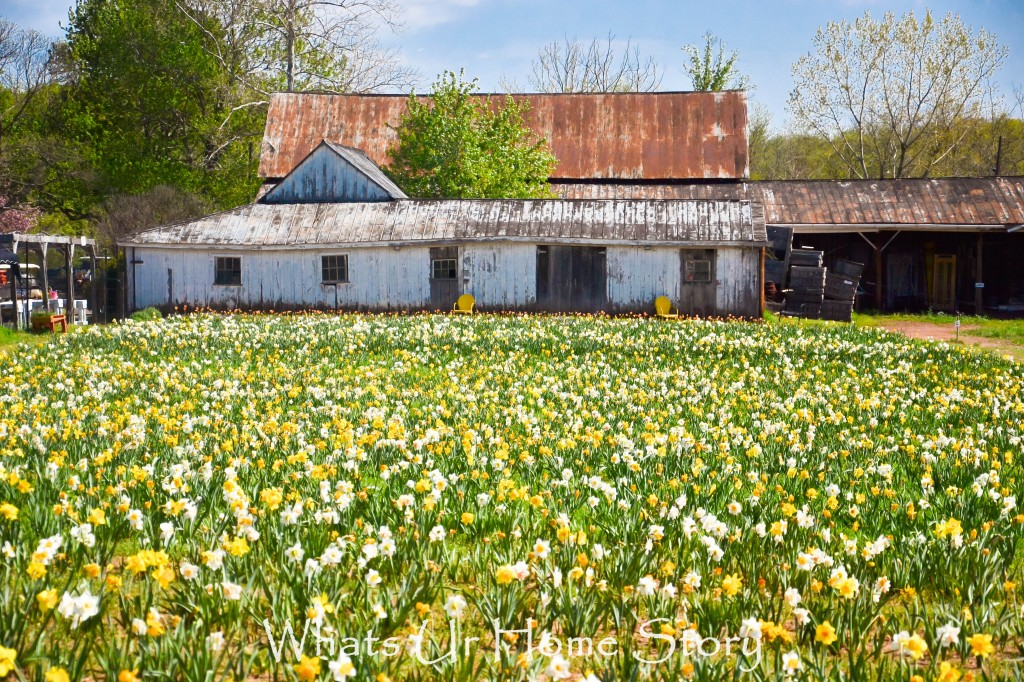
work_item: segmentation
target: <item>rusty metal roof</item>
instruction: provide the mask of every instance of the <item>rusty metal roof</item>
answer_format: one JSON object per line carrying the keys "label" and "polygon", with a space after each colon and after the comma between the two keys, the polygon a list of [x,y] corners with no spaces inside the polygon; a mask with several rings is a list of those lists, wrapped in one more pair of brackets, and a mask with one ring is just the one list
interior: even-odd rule
{"label": "rusty metal roof", "polygon": [[561,184],[552,186],[556,193],[567,199],[672,199],[747,200],[763,204],[767,224],[793,226],[799,231],[822,228],[838,231],[858,231],[883,229],[980,230],[1004,230],[1007,226],[1024,224],[1024,177],[987,177],[980,178],[913,179],[854,181],[753,181],[733,183],[645,184]]}
{"label": "rusty metal roof", "polygon": [[627,244],[760,247],[768,244],[761,208],[744,201],[552,200],[401,200],[392,202],[296,204],[253,204],[186,222],[137,232],[119,243],[126,246],[154,245],[187,248],[203,245],[232,249],[295,248],[480,242],[487,241],[605,245]]}
{"label": "rusty metal roof", "polygon": [[[745,92],[728,91],[713,93],[526,94],[513,97],[531,105],[526,120],[535,133],[548,140],[557,159],[554,179],[612,178],[617,179],[736,179],[748,176],[747,103]],[[343,95],[280,93],[271,97],[259,170],[263,178],[282,178],[323,139],[364,150],[379,166],[388,164],[388,149],[397,140],[394,130],[406,108],[405,95]]]}

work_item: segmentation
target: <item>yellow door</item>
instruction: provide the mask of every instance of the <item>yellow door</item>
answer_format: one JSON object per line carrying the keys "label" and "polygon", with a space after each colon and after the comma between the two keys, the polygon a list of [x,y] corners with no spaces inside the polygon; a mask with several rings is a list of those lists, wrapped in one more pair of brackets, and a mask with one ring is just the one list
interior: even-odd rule
{"label": "yellow door", "polygon": [[956,255],[935,255],[934,260],[934,270],[930,304],[933,309],[940,310],[955,310],[956,286]]}

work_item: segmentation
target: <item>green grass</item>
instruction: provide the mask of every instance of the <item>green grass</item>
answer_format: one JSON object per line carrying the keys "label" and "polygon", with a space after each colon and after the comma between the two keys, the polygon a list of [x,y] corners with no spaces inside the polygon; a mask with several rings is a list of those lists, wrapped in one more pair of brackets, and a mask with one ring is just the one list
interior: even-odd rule
{"label": "green grass", "polygon": [[0,349],[12,348],[22,343],[37,345],[46,341],[49,335],[35,334],[23,331],[15,331],[5,327],[0,327]]}
{"label": "green grass", "polygon": [[[1005,320],[974,316],[961,316],[961,331],[971,335],[1004,340],[1017,345],[1024,345],[1024,319]],[[889,315],[855,314],[854,321],[858,326],[867,327],[881,326],[888,322],[918,322],[952,326],[957,318],[953,315],[941,313],[928,313],[924,314],[893,314]]]}

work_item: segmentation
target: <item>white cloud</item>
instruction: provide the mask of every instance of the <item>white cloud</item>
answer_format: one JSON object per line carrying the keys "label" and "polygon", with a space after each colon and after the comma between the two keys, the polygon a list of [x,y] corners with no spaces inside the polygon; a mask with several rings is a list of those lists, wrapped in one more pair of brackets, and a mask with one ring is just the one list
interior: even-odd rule
{"label": "white cloud", "polygon": [[453,21],[470,9],[479,5],[482,0],[405,0],[402,4],[404,10],[403,15],[403,23],[408,31],[417,31]]}

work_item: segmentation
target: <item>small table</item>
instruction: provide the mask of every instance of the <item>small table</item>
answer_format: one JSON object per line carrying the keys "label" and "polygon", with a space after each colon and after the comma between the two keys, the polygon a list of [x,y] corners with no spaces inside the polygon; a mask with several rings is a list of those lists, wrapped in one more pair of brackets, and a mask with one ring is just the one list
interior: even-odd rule
{"label": "small table", "polygon": [[56,333],[57,327],[60,326],[63,333],[67,333],[67,324],[66,315],[62,314],[52,314],[45,318],[36,318],[32,320],[33,329],[41,329],[48,328],[52,333]]}

